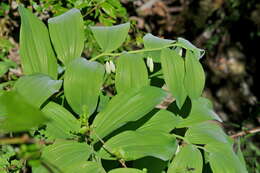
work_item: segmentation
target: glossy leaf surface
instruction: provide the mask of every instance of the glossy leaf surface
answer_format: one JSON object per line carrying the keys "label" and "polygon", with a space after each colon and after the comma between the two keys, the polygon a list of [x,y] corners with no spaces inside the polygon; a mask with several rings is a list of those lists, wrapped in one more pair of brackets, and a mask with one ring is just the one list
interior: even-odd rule
{"label": "glossy leaf surface", "polygon": [[52,18],[48,20],[48,24],[51,38],[53,45],[57,54],[58,59],[64,63],[66,65],[68,65],[70,61],[71,61],[76,58],[80,57],[84,47],[84,40],[85,40],[83,19],[81,14],[79,10],[74,8],[59,16],[55,17]]}

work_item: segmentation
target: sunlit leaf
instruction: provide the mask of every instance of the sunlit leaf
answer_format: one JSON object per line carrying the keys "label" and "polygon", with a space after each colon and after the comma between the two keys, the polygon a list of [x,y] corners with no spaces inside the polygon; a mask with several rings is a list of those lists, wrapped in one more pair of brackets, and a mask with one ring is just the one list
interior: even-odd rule
{"label": "sunlit leaf", "polygon": [[[131,160],[135,160],[143,157],[150,156],[158,158],[165,161],[170,159],[175,152],[177,147],[177,143],[175,138],[169,134],[159,132],[151,131],[145,131],[140,132],[136,131],[126,131],[113,137],[106,142],[103,146],[110,152],[115,153],[115,155],[127,161]],[[103,159],[110,159],[111,155],[103,148],[99,151]]]}
{"label": "sunlit leaf", "polygon": [[176,99],[178,107],[181,108],[184,103],[187,96],[187,94],[184,88],[184,79],[185,73],[184,62],[183,58],[174,51],[167,48],[165,49],[163,49],[161,55],[161,62],[162,66],[163,74],[166,84],[168,88]]}
{"label": "sunlit leaf", "polygon": [[50,96],[59,91],[60,88],[62,84],[62,80],[54,80],[49,77],[49,76],[42,74],[33,74],[35,75],[30,75],[24,76],[18,79],[18,80],[15,84],[14,88],[18,91],[18,93],[22,96],[31,104],[39,108]]}
{"label": "sunlit leaf", "polygon": [[91,29],[95,38],[99,45],[102,49],[103,52],[112,52],[112,51],[117,49],[118,48],[122,45],[126,38],[130,27],[130,23],[127,23],[118,25],[110,26],[95,26],[91,27]]}
{"label": "sunlit leaf", "polygon": [[144,62],[142,58],[139,54],[128,54],[126,53],[119,57],[117,61],[117,69],[115,79],[115,85],[118,93],[125,92],[130,89],[134,88],[138,89],[148,85],[149,83],[148,78],[148,74],[147,69]]}
{"label": "sunlit leaf", "polygon": [[64,90],[65,96],[69,104],[76,113],[80,115],[84,114],[91,115],[95,111],[97,104],[98,99],[101,89],[103,81],[104,72],[105,72],[103,65],[102,65],[97,62],[90,62],[85,59],[81,58],[77,58],[71,62],[68,66],[65,73],[64,82]]}
{"label": "sunlit leaf", "polygon": [[103,170],[102,165],[97,163],[98,162],[88,161],[82,161],[71,165],[67,168],[66,173],[106,173],[104,169]]}
{"label": "sunlit leaf", "polygon": [[[166,94],[162,89],[154,87],[148,87],[148,86],[138,90],[134,89],[132,90],[128,90],[128,92],[119,94],[112,98],[104,110],[97,115],[92,125],[93,129],[98,136],[102,138],[122,126],[128,122],[138,120],[154,108],[158,104],[163,100]],[[92,134],[93,139],[97,140],[97,135]]]}
{"label": "sunlit leaf", "polygon": [[184,173],[188,172],[197,173],[202,173],[203,163],[203,161],[202,156],[200,152],[195,146],[191,145],[184,145],[186,146],[181,146],[180,150],[175,157],[172,162],[168,169],[167,173]]}
{"label": "sunlit leaf", "polygon": [[51,18],[48,20],[48,24],[52,43],[54,47],[57,54],[58,59],[64,63],[66,65],[68,65],[70,61],[71,61],[76,58],[80,57],[84,47],[84,39],[85,41],[84,34],[84,25],[82,16],[79,10],[74,8],[63,14],[59,16]]}
{"label": "sunlit leaf", "polygon": [[46,74],[50,76],[55,79],[57,78],[57,72],[58,68],[56,59],[51,44],[48,31],[46,26],[33,14],[22,6],[19,6],[19,12],[21,16],[21,20],[20,39],[20,53],[21,61],[24,73],[27,74],[41,73]]}
{"label": "sunlit leaf", "polygon": [[133,168],[116,168],[118,169],[114,169],[108,172],[109,173],[144,173],[146,172]]}

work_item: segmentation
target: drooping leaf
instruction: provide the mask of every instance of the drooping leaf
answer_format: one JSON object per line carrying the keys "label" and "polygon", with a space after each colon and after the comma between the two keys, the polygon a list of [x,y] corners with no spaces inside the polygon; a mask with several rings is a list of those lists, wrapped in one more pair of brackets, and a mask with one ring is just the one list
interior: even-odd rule
{"label": "drooping leaf", "polygon": [[21,20],[20,39],[20,54],[23,70],[25,74],[30,74],[39,73],[46,74],[50,76],[54,79],[58,78],[57,77],[57,72],[58,68],[56,59],[51,44],[48,31],[46,26],[33,14],[28,10],[21,6],[19,6],[19,12],[21,16]]}
{"label": "drooping leaf", "polygon": [[186,146],[182,146],[170,165],[168,170],[167,173],[184,173],[188,172],[197,173],[202,173],[203,161],[202,156],[200,152],[195,146],[191,145],[184,145]]}
{"label": "drooping leaf", "polygon": [[192,126],[188,129],[185,135],[185,138],[189,140],[189,142],[196,144],[206,144],[214,142],[217,142],[230,143],[230,139],[229,138],[224,132],[221,128],[220,126],[215,123],[211,122],[201,122],[203,123],[199,123]]}
{"label": "drooping leaf", "polygon": [[194,53],[190,51],[187,51],[185,61],[185,68],[186,72],[185,74],[184,83],[185,89],[188,95],[191,99],[196,99],[200,97],[204,88],[205,82],[205,74],[202,66],[197,58],[196,58]]}
{"label": "drooping leaf", "polygon": [[140,169],[141,170],[146,169],[148,173],[160,173],[164,172],[164,171],[166,168],[168,164],[168,162],[157,158],[148,156],[149,157],[146,157],[136,160],[133,161],[133,167],[136,168]]}
{"label": "drooping leaf", "polygon": [[141,88],[148,85],[149,83],[148,78],[148,74],[147,69],[144,62],[142,58],[139,54],[128,54],[126,53],[119,57],[119,58],[117,62],[117,69],[115,79],[115,85],[118,93],[125,92],[130,89],[135,88]]}
{"label": "drooping leaf", "polygon": [[167,48],[165,49],[163,49],[161,55],[161,61],[164,79],[168,88],[176,99],[178,107],[181,108],[185,101],[187,96],[187,94],[184,88],[184,78],[185,74],[184,61],[180,55],[179,55],[174,51]]}
{"label": "drooping leaf", "polygon": [[[144,131],[140,132],[136,131],[126,131],[113,137],[106,142],[104,146],[109,152],[113,153],[118,157],[123,159],[127,161],[134,160],[144,157],[149,156],[155,157],[165,161],[170,159],[175,152],[177,148],[177,143],[175,138],[169,134],[164,133],[156,131]],[[100,154],[103,159],[111,159],[111,155],[103,147],[100,151]]]}
{"label": "drooping leaf", "polygon": [[[144,45],[145,49],[162,48],[168,45],[169,45],[174,42],[174,40],[164,39],[157,37],[149,33],[147,34],[143,37]],[[147,53],[147,56],[152,58],[154,62],[160,62],[160,58],[161,50],[157,50],[155,51],[151,51]]]}
{"label": "drooping leaf", "polygon": [[84,47],[84,40],[85,42],[84,33],[84,25],[82,16],[79,10],[74,8],[59,16],[51,18],[48,20],[48,24],[51,38],[53,45],[57,54],[58,59],[64,63],[66,65],[68,65],[73,59],[78,58],[80,57]]}
{"label": "drooping leaf", "polygon": [[62,84],[62,80],[52,80],[49,76],[42,74],[32,74],[34,75],[29,75],[19,78],[17,82],[15,83],[14,87],[20,95],[24,97],[29,103],[39,108],[50,96],[59,91],[60,88]]}
{"label": "drooping leaf", "polygon": [[146,131],[150,130],[155,131],[159,131],[163,132],[168,133],[175,128],[178,123],[180,122],[180,118],[176,116],[176,115],[169,111],[165,110],[161,110],[158,112],[150,119],[143,125],[139,128],[138,127],[137,131]]}
{"label": "drooping leaf", "polygon": [[71,165],[67,168],[66,173],[106,173],[102,166],[103,165],[98,164],[97,162],[89,161],[82,161]]}
{"label": "drooping leaf", "polygon": [[103,81],[104,72],[104,67],[97,62],[90,62],[85,59],[81,58],[77,58],[71,62],[68,66],[65,73],[64,82],[64,90],[65,96],[69,104],[76,113],[80,115],[84,113],[91,115],[95,111],[97,104],[98,99],[102,85]]}
{"label": "drooping leaf", "polygon": [[128,92],[119,94],[112,98],[104,110],[97,115],[92,125],[96,134],[92,134],[92,139],[97,140],[97,135],[102,138],[108,135],[108,134],[122,126],[128,122],[138,120],[154,108],[158,104],[163,100],[166,94],[162,89],[148,86],[137,90],[136,89],[128,90]]}
{"label": "drooping leaf", "polygon": [[1,95],[0,96],[0,132],[15,132],[28,130],[34,127],[36,127],[44,123],[47,119],[39,109],[35,107],[30,104],[20,95],[15,91],[8,91],[10,92],[5,92]]}
{"label": "drooping leaf", "polygon": [[116,168],[118,169],[114,169],[108,172],[109,173],[145,173],[145,172],[138,169],[132,168]]}
{"label": "drooping leaf", "polygon": [[[67,170],[71,167],[70,166],[78,163],[83,161],[87,161],[87,160],[91,153],[91,149],[89,145],[85,143],[79,143],[75,141],[61,140],[57,140],[55,143],[44,148],[41,156],[41,160],[51,168],[54,173],[62,172],[69,173]],[[47,167],[41,166],[37,166],[39,167],[33,167],[33,172],[38,173],[49,173],[49,170],[45,168]]]}
{"label": "drooping leaf", "polygon": [[126,23],[124,24],[117,25],[111,26],[96,26],[90,27],[97,42],[102,49],[103,52],[111,52],[115,50],[121,46],[125,40],[127,36],[130,27],[130,23]]}
{"label": "drooping leaf", "polygon": [[211,143],[206,145],[205,148],[209,153],[209,158],[210,166],[213,172],[214,173],[247,173],[246,167],[245,166],[239,159],[234,152],[231,145],[217,142],[218,143]]}
{"label": "drooping leaf", "polygon": [[64,139],[73,137],[72,133],[74,132],[78,132],[80,128],[80,123],[71,113],[61,106],[53,102],[49,102],[42,110],[42,111],[46,117],[50,119],[51,120],[47,123],[46,132],[47,136],[51,138],[52,139],[62,138]]}

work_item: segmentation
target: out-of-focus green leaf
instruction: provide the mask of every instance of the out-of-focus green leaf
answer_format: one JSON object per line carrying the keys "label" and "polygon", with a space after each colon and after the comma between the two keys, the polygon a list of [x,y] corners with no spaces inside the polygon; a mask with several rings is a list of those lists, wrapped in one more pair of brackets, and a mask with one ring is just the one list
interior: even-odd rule
{"label": "out-of-focus green leaf", "polygon": [[116,168],[118,169],[114,169],[108,172],[109,173],[144,173],[146,172],[133,168]]}
{"label": "out-of-focus green leaf", "polygon": [[0,96],[0,132],[12,132],[23,131],[31,129],[32,127],[36,127],[44,123],[47,119],[39,109],[31,105],[20,95],[15,91],[11,91],[9,92],[5,92],[1,95]]}
{"label": "out-of-focus green leaf", "polygon": [[52,18],[48,20],[48,24],[51,38],[53,45],[57,54],[58,59],[62,61],[65,65],[68,65],[73,59],[78,58],[80,57],[84,47],[84,40],[85,42],[84,33],[84,25],[82,16],[79,10],[74,8],[63,14],[59,16],[55,17]]}
{"label": "out-of-focus green leaf", "polygon": [[64,90],[65,96],[69,104],[76,113],[80,115],[84,114],[91,115],[95,111],[97,104],[98,99],[100,92],[102,86],[104,73],[105,71],[103,66],[97,62],[91,62],[86,60],[82,58],[77,58],[71,62],[68,66],[65,73],[64,82]]}
{"label": "out-of-focus green leaf", "polygon": [[117,61],[117,67],[115,79],[115,85],[118,93],[127,92],[127,90],[134,88],[141,88],[145,86],[149,85],[147,68],[146,67],[144,62],[142,58],[139,54],[128,54],[126,53],[119,57]]}
{"label": "out-of-focus green leaf", "polygon": [[58,68],[56,59],[51,44],[48,31],[46,26],[33,14],[22,6],[19,6],[19,12],[21,16],[21,20],[20,39],[20,53],[21,61],[24,73],[27,74],[41,73],[46,74],[50,76],[55,79],[57,78],[57,72]]}
{"label": "out-of-focus green leaf", "polygon": [[162,89],[148,86],[137,90],[135,89],[130,90],[126,93],[122,93],[112,98],[104,110],[97,115],[92,125],[93,129],[96,134],[92,134],[92,138],[97,141],[97,134],[101,138],[105,137],[108,134],[122,126],[128,122],[138,120],[154,108],[158,104],[163,100],[166,94]]}
{"label": "out-of-focus green leaf", "polygon": [[49,77],[49,76],[42,74],[32,74],[34,75],[29,75],[19,78],[17,82],[15,83],[14,87],[20,95],[24,97],[27,101],[29,103],[39,108],[50,96],[59,91],[60,88],[62,84],[62,80],[54,80]]}
{"label": "out-of-focus green leaf", "polygon": [[101,7],[105,12],[106,13],[111,17],[114,18],[116,18],[116,16],[114,12],[117,10],[110,4],[105,2],[101,4]]}
{"label": "out-of-focus green leaf", "polygon": [[178,123],[180,122],[180,118],[176,116],[176,115],[169,111],[165,110],[161,110],[158,112],[150,119],[143,125],[139,128],[138,129],[137,131],[145,131],[150,130],[155,131],[159,131],[163,132],[168,133],[175,128]]}
{"label": "out-of-focus green leaf", "polygon": [[[104,147],[110,152],[114,153],[118,157],[123,159],[127,161],[134,160],[144,157],[149,156],[155,157],[165,161],[170,159],[175,152],[177,148],[177,144],[176,140],[172,135],[156,131],[144,131],[140,132],[136,131],[126,131],[113,137],[106,142],[105,141]],[[110,153],[108,153],[103,147],[100,151],[100,156],[104,159],[112,159]]]}
{"label": "out-of-focus green leaf", "polygon": [[[70,173],[67,171],[70,166],[78,163],[88,159],[92,151],[89,145],[85,143],[79,143],[75,141],[61,140],[59,140],[55,142],[55,143],[44,148],[42,154],[41,158],[48,166],[52,170],[56,173],[61,172]],[[46,167],[40,166],[33,168],[33,172],[38,173],[49,173],[49,170],[46,169]]]}
{"label": "out-of-focus green leaf", "polygon": [[192,101],[191,110],[187,118],[183,119],[177,126],[178,128],[187,127],[194,125],[194,124],[203,122],[209,120],[217,120],[221,122],[223,122],[222,121],[218,115],[212,110],[212,106],[209,100],[205,98],[201,97],[199,99],[193,100]]}
{"label": "out-of-focus green leaf", "polygon": [[217,142],[218,143],[211,143],[206,145],[205,148],[209,153],[209,160],[211,168],[213,172],[214,173],[247,173],[247,171],[245,165],[241,163],[241,162],[234,152],[231,145]]}
{"label": "out-of-focus green leaf", "polygon": [[242,164],[242,165],[246,165],[245,159],[244,158],[242,150],[241,152],[241,147],[240,142],[241,144],[240,139],[238,139],[237,146],[238,150],[237,148],[237,153],[236,153],[239,159]]}
{"label": "out-of-focus green leaf", "polygon": [[59,105],[53,102],[49,102],[42,110],[42,111],[46,117],[50,119],[51,120],[47,123],[46,132],[47,136],[53,139],[62,138],[64,139],[73,137],[72,133],[74,132],[78,132],[81,126],[79,121],[69,112],[66,109]]}
{"label": "out-of-focus green leaf", "polygon": [[230,143],[230,139],[229,138],[224,132],[221,128],[220,126],[215,123],[211,122],[202,122],[204,123],[199,123],[192,126],[188,129],[185,135],[185,138],[190,142],[196,144],[206,144],[214,142],[217,142]]}
{"label": "out-of-focus green leaf", "polygon": [[117,49],[118,48],[122,45],[126,38],[130,27],[130,23],[126,23],[124,24],[116,25],[107,27],[103,26],[95,26],[91,27],[91,29],[95,38],[99,45],[102,49],[103,52],[112,52],[112,51]]}
{"label": "out-of-focus green leaf", "polygon": [[185,74],[184,83],[185,89],[188,95],[191,99],[196,99],[200,97],[202,93],[205,83],[205,74],[202,66],[197,58],[196,58],[194,53],[190,51],[187,51],[185,61],[185,68],[186,72]]}
{"label": "out-of-focus green leaf", "polygon": [[71,165],[67,168],[66,173],[106,173],[102,166],[103,165],[98,164],[97,162],[89,161],[82,161]]}
{"label": "out-of-focus green leaf", "polygon": [[165,81],[168,88],[176,99],[178,107],[181,108],[185,101],[187,96],[187,94],[184,87],[184,81],[185,71],[184,62],[183,58],[174,51],[169,49],[170,48],[166,48],[162,50],[161,55],[161,61],[164,78]]}
{"label": "out-of-focus green leaf", "polygon": [[[143,40],[145,49],[162,48],[165,46],[169,45],[174,42],[174,40],[164,39],[157,37],[149,33],[147,34],[143,37]],[[152,51],[147,53],[147,56],[152,58],[154,62],[160,62],[160,57],[161,51],[159,50],[155,51]]]}
{"label": "out-of-focus green leaf", "polygon": [[167,173],[184,173],[188,172],[197,173],[202,173],[203,161],[202,156],[200,152],[195,146],[191,145],[184,145],[186,146],[182,146],[170,165],[168,170]]}

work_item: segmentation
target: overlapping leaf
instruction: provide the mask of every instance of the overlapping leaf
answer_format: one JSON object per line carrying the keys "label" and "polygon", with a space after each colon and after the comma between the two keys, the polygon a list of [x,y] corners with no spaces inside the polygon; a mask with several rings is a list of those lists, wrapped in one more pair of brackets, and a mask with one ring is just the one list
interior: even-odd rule
{"label": "overlapping leaf", "polygon": [[84,114],[91,115],[95,111],[97,104],[98,99],[101,89],[103,81],[104,71],[104,67],[97,62],[90,62],[85,59],[81,58],[77,58],[71,62],[68,66],[65,73],[64,82],[64,90],[65,96],[69,104],[76,113],[80,115],[84,113]]}
{"label": "overlapping leaf", "polygon": [[52,18],[48,20],[48,24],[51,38],[53,45],[57,54],[58,59],[61,61],[66,65],[68,65],[70,61],[71,61],[76,58],[80,57],[84,47],[84,25],[82,16],[79,10],[74,8],[63,14],[59,16],[55,17]]}
{"label": "overlapping leaf", "polygon": [[135,160],[144,157],[148,156],[152,156],[160,159],[165,161],[170,159],[175,152],[177,147],[177,143],[175,138],[169,134],[159,132],[155,131],[145,131],[140,132],[136,131],[126,131],[120,134],[113,137],[107,141],[103,146],[107,149],[101,148],[100,153],[101,157],[105,159],[111,159],[111,155],[106,150],[127,161],[131,160]]}
{"label": "overlapping leaf", "polygon": [[102,165],[97,163],[98,162],[88,161],[82,161],[71,165],[67,168],[66,173],[106,173],[104,169],[103,170]]}
{"label": "overlapping leaf", "polygon": [[112,52],[112,51],[117,49],[118,48],[122,45],[126,38],[130,27],[130,23],[127,23],[118,25],[110,26],[95,26],[91,27],[91,29],[96,40],[99,45],[102,49],[103,52]]}
{"label": "overlapping leaf", "polygon": [[97,134],[101,139],[107,135],[125,124],[130,121],[135,121],[142,117],[154,108],[158,104],[163,100],[166,94],[162,89],[154,87],[147,86],[138,90],[134,89],[130,90],[126,93],[122,93],[117,95],[118,96],[113,97],[104,110],[97,115],[92,125],[96,134],[92,134],[92,139],[97,140]]}
{"label": "overlapping leaf", "polygon": [[130,89],[134,88],[138,89],[148,85],[149,83],[148,78],[148,74],[147,69],[144,62],[142,58],[139,54],[128,54],[126,53],[119,57],[118,61],[117,62],[117,69],[115,79],[115,85],[118,93],[125,92]]}
{"label": "overlapping leaf", "polygon": [[58,68],[57,63],[54,52],[53,52],[47,28],[36,16],[22,6],[19,6],[19,12],[21,16],[21,23],[22,21],[20,32],[20,53],[21,61],[24,73],[27,74],[41,73],[46,74],[50,76],[55,79],[57,78],[57,72]]}
{"label": "overlapping leaf", "polygon": [[15,88],[19,94],[25,98],[29,103],[39,108],[50,96],[59,91],[60,88],[62,84],[62,80],[52,80],[49,76],[42,74],[36,74],[32,75],[28,75],[20,78],[19,79],[15,84]]}
{"label": "overlapping leaf", "polygon": [[161,61],[163,73],[166,84],[168,88],[176,99],[178,107],[181,108],[184,103],[187,96],[187,94],[184,88],[184,78],[185,74],[184,61],[180,55],[179,55],[174,51],[167,48],[166,48],[162,50],[161,57]]}
{"label": "overlapping leaf", "polygon": [[133,168],[116,168],[118,169],[114,169],[108,172],[109,173],[144,173],[146,172]]}

